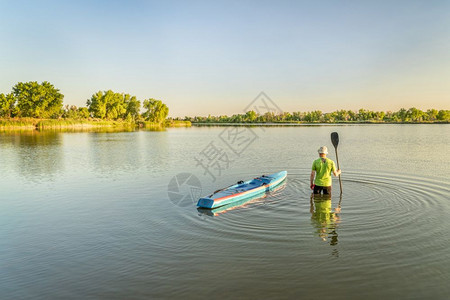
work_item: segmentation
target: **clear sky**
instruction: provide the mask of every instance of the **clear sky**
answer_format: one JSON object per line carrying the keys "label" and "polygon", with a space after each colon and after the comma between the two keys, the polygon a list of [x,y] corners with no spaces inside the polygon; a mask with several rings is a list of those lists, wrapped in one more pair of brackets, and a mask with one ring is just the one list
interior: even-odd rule
{"label": "clear sky", "polygon": [[7,93],[19,81],[51,81],[65,96],[64,103],[85,107],[86,101],[96,91],[110,89],[135,95],[140,99],[157,98],[168,104],[171,116],[215,115],[240,113],[262,90],[284,111],[298,111],[321,110],[325,112],[341,109],[397,110],[402,107],[450,109],[450,1],[242,1],[30,1],[0,0],[0,92]]}

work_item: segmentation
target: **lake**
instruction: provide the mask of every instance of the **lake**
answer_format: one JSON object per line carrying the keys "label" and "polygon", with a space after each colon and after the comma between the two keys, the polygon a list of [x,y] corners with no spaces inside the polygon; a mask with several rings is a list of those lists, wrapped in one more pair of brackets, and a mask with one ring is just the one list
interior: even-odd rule
{"label": "lake", "polygon": [[[201,298],[302,299],[318,298],[323,299],[450,299],[450,225],[449,124],[380,125],[347,125],[268,127],[214,127],[170,128],[164,131],[94,132],[25,131],[0,133],[0,298],[5,299],[99,298],[112,299],[197,299]],[[212,211],[197,209],[196,199],[237,182],[287,169],[289,175],[281,188],[258,199]],[[329,158],[336,159],[329,135],[335,130],[341,135],[338,151],[342,174],[343,194],[340,198],[338,178],[333,178],[332,200],[312,200],[308,177],[319,146],[326,145],[330,151]]]}

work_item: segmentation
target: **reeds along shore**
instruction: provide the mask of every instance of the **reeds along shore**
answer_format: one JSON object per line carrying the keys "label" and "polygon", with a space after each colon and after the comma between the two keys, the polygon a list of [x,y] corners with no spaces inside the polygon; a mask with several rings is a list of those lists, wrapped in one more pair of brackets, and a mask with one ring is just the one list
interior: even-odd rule
{"label": "reeds along shore", "polygon": [[191,122],[187,121],[167,120],[161,123],[151,122],[146,121],[132,122],[122,121],[118,120],[114,121],[95,119],[91,119],[87,120],[83,119],[79,120],[75,119],[46,119],[24,118],[8,118],[4,119],[0,119],[0,130],[33,130],[56,129],[64,128],[73,129],[84,129],[104,127],[123,128],[147,128],[162,127],[160,128],[169,127],[187,127],[191,126]]}

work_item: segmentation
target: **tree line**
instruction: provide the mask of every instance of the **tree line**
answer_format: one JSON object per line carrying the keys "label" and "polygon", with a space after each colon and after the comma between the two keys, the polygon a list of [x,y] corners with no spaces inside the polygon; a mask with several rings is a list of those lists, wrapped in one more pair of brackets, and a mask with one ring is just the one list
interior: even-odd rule
{"label": "tree line", "polygon": [[324,113],[318,110],[307,112],[284,112],[280,114],[275,114],[272,112],[267,112],[264,114],[259,114],[254,111],[248,111],[244,114],[235,114],[231,116],[221,115],[223,116],[193,117],[185,117],[184,120],[194,123],[284,123],[294,122],[315,123],[328,123],[351,122],[396,122],[409,123],[432,122],[450,122],[450,110],[442,110],[430,109],[423,111],[414,107],[407,109],[403,108],[396,112],[389,111],[385,112],[381,111],[373,111],[362,109],[358,111],[346,110],[339,110],[328,113]]}
{"label": "tree line", "polygon": [[92,118],[106,120],[124,120],[130,122],[147,121],[161,123],[167,118],[170,109],[160,100],[151,98],[143,100],[142,105],[144,110],[141,114],[141,102],[136,97],[129,94],[112,92],[112,90],[104,91],[99,91],[91,96],[86,103],[86,107],[77,107],[73,105],[67,105],[63,106],[63,101],[64,95],[52,84],[46,81],[39,83],[35,81],[28,82],[20,82],[13,86],[12,92],[6,94],[0,93],[0,117],[5,118],[21,118],[26,117],[30,118],[57,119],[61,118],[80,119],[87,119]]}
{"label": "tree line", "polygon": [[[111,90],[95,92],[86,102],[86,107],[77,107],[73,105],[63,105],[64,95],[52,84],[46,81],[39,83],[35,81],[20,82],[13,86],[12,92],[6,94],[0,93],[0,118],[19,118],[26,117],[30,118],[71,119],[87,119],[92,118],[106,120],[123,120],[129,122],[147,121],[161,123],[168,117],[169,109],[162,101],[151,98],[142,101],[143,112],[141,114],[141,101],[135,96],[124,93],[118,93]],[[183,121],[190,121],[196,123],[255,123],[288,122],[323,123],[349,122],[450,122],[450,111],[431,109],[424,111],[413,107],[408,109],[403,108],[395,112],[372,111],[363,109],[358,111],[346,110],[338,110],[327,114],[319,110],[307,112],[299,112],[275,114],[271,111],[261,115],[253,111],[249,111],[243,114],[235,114],[231,116],[185,117]]]}

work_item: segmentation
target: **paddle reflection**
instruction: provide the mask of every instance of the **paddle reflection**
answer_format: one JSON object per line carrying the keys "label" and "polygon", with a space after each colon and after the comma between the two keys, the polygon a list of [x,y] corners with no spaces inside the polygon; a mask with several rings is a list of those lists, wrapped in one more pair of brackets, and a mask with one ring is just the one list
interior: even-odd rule
{"label": "paddle reflection", "polygon": [[315,233],[325,242],[327,242],[332,246],[338,245],[338,236],[337,229],[339,224],[341,220],[339,214],[341,211],[341,205],[342,197],[341,197],[337,207],[333,210],[332,205],[331,196],[315,195],[311,195],[310,202],[310,208],[312,224],[315,229]]}

